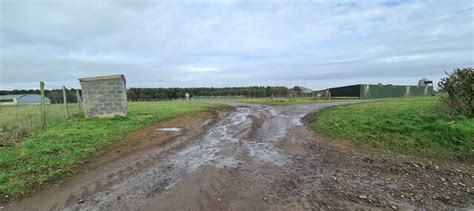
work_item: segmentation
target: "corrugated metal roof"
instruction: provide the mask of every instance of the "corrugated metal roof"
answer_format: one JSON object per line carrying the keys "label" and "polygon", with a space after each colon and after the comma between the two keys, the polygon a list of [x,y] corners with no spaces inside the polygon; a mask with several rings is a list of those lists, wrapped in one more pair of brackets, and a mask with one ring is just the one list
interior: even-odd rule
{"label": "corrugated metal roof", "polygon": [[19,98],[25,95],[28,95],[26,94],[21,94],[17,95],[0,95],[0,100],[14,99]]}

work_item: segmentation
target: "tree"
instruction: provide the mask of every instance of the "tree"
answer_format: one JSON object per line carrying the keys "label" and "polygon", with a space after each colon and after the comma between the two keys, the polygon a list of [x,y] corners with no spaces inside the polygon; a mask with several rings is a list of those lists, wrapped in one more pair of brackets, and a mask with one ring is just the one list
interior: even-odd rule
{"label": "tree", "polygon": [[129,101],[137,101],[138,99],[138,97],[135,92],[131,89],[130,89],[128,90],[127,91],[127,97]]}
{"label": "tree", "polygon": [[459,69],[455,69],[453,73],[446,73],[447,77],[441,79],[441,80],[438,84],[440,90],[443,94],[442,99],[446,107],[455,113],[461,114],[470,117],[474,117],[474,74],[473,69],[469,67],[470,68]]}
{"label": "tree", "polygon": [[[183,98],[185,93],[189,93],[192,97],[201,96],[236,96],[259,97],[270,97],[273,95],[277,97],[287,96],[288,88],[283,86],[275,87],[268,87],[254,86],[252,87],[236,87],[214,88],[212,87],[208,88],[204,87],[190,88],[135,88],[133,87],[127,90],[127,96],[130,101],[145,101],[166,100],[179,98]],[[46,96],[50,98],[52,103],[62,103],[62,90],[56,89],[51,90],[45,90]],[[10,91],[0,90],[0,95],[13,94],[39,93],[39,90],[14,90]],[[75,89],[67,90],[67,96],[68,102],[76,102]]]}
{"label": "tree", "polygon": [[140,93],[138,98],[142,101],[151,101],[152,99],[151,97],[143,92]]}

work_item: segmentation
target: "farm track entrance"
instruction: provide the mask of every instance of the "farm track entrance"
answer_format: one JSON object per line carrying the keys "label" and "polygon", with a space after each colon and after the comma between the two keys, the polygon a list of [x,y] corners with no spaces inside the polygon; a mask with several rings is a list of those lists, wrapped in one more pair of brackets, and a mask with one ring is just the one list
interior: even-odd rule
{"label": "farm track entrance", "polygon": [[[450,175],[457,170],[440,168],[428,165],[420,167],[411,160],[399,160],[385,154],[355,149],[350,145],[313,134],[305,124],[307,114],[332,106],[350,104],[350,102],[335,102],[322,104],[275,107],[246,104],[229,104],[235,109],[209,112],[181,117],[132,133],[121,142],[111,147],[99,158],[94,159],[78,174],[63,184],[58,184],[43,193],[12,203],[11,209],[67,210],[272,210],[297,210],[343,208],[391,207],[400,208],[459,206],[468,206],[473,204],[472,194],[461,194],[458,198],[442,199],[431,196],[445,197],[436,189],[437,181],[426,181],[435,187],[420,188],[425,185],[418,179],[427,179],[424,175]],[[461,180],[472,186],[473,180],[469,169],[448,178]],[[166,127],[184,128],[180,133],[155,130]]]}

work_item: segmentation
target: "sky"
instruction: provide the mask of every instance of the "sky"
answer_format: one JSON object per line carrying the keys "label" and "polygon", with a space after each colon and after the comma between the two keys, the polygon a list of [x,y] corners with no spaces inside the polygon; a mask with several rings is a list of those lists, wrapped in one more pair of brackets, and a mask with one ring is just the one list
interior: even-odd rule
{"label": "sky", "polygon": [[170,1],[64,0],[60,1],[46,0],[0,0],[0,89],[38,89],[40,79],[46,82],[46,88],[80,87],[78,78],[105,75],[124,74],[127,79],[127,87],[211,87],[246,86],[302,86],[317,89],[361,83],[415,85],[419,79],[426,78],[437,81],[444,76],[444,71],[451,71],[455,68],[474,67],[474,0],[406,1],[313,1],[309,0],[277,1]]}

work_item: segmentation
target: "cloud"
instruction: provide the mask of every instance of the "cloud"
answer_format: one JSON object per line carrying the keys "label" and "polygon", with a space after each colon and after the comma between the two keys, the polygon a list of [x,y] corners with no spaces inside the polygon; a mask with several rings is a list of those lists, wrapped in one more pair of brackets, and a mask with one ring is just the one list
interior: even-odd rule
{"label": "cloud", "polygon": [[198,66],[183,66],[180,68],[184,71],[181,72],[188,73],[201,73],[214,72],[218,72],[219,70],[219,69],[214,67]]}
{"label": "cloud", "polygon": [[218,2],[210,1],[150,1],[126,2],[105,0],[99,1],[24,1],[0,1],[0,89],[36,88],[39,80],[45,80],[51,89],[62,86],[79,87],[78,77],[124,73],[129,86],[144,87],[278,85],[301,85],[316,89],[350,83],[391,83],[409,81],[416,84],[416,78],[430,77],[435,81],[445,71],[456,67],[473,66],[474,30],[467,24],[473,22],[473,1],[463,0],[454,2],[440,1],[389,1],[389,3],[369,1],[268,1],[249,2],[233,1]]}

